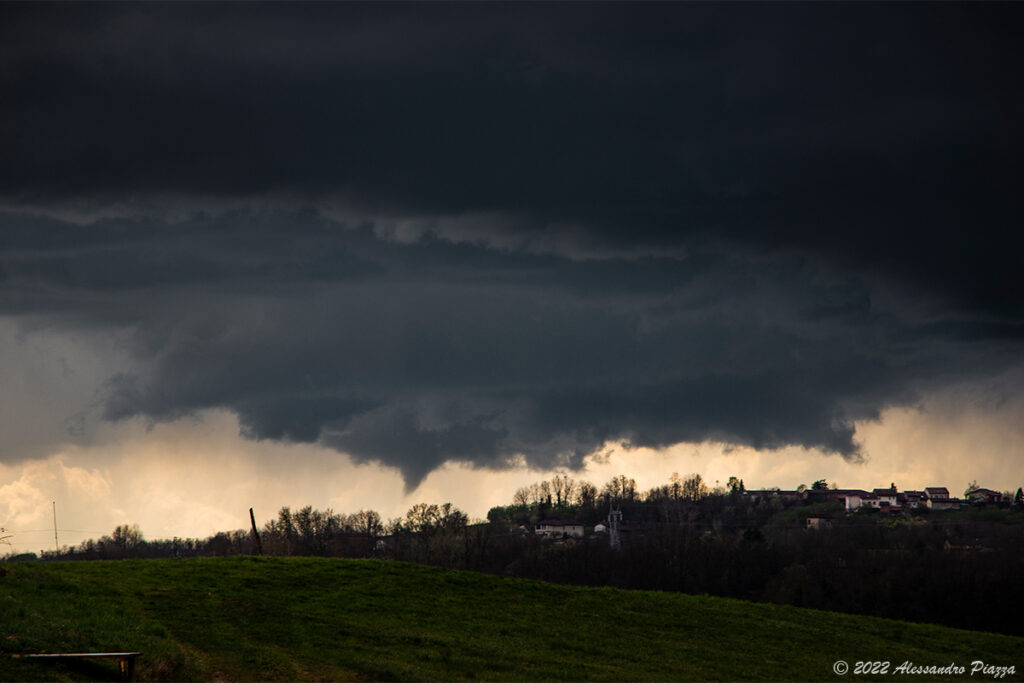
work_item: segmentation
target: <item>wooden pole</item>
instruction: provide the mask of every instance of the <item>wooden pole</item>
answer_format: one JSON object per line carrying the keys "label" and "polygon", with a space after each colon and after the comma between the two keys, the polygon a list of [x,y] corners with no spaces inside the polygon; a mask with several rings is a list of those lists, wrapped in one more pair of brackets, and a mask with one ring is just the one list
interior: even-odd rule
{"label": "wooden pole", "polygon": [[59,552],[59,545],[57,531],[57,526],[55,508],[55,501],[52,501],[53,511],[53,524],[54,528],[55,548],[56,551]]}
{"label": "wooden pole", "polygon": [[262,548],[260,536],[257,529],[254,516],[253,508],[251,506],[249,510],[250,514],[250,518],[253,532],[256,542],[258,555],[262,555]]}

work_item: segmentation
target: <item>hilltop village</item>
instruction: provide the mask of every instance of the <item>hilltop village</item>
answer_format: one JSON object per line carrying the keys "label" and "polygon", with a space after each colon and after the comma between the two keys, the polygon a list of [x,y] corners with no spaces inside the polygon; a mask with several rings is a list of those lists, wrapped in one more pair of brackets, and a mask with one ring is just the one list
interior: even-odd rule
{"label": "hilltop village", "polygon": [[[922,522],[928,512],[968,510],[988,507],[1008,509],[1024,507],[1021,491],[1016,495],[979,486],[973,481],[959,498],[952,495],[946,486],[926,487],[922,490],[899,490],[894,482],[888,488],[860,489],[842,489],[823,480],[791,490],[775,488],[746,490],[741,479],[731,478],[728,487],[709,491],[698,475],[689,475],[671,486],[653,489],[643,496],[630,496],[629,480],[620,489],[621,497],[603,489],[601,496],[609,505],[610,514],[595,521],[585,505],[563,506],[546,489],[555,490],[548,481],[535,485],[530,493],[519,492],[520,505],[492,509],[488,519],[524,529],[530,520],[534,534],[545,539],[568,540],[608,534],[617,548],[632,533],[664,522],[659,519],[651,519],[646,503],[656,503],[663,510],[673,502],[681,505],[683,514],[677,516],[680,524],[708,523],[709,528],[720,530],[726,521],[736,524],[736,508],[746,509],[742,519],[749,527],[780,526],[820,529],[830,527],[840,518],[854,514],[913,515]],[[572,513],[572,517],[544,514],[556,510]],[[623,516],[623,502],[632,514]],[[723,496],[728,504],[721,505]],[[779,513],[774,521],[772,512]]]}
{"label": "hilltop village", "polygon": [[876,488],[869,492],[861,489],[844,489],[832,488],[785,491],[776,489],[745,491],[744,495],[754,500],[776,496],[794,501],[799,500],[841,502],[847,512],[856,511],[863,506],[893,512],[923,508],[934,510],[958,510],[962,505],[975,504],[1002,503],[1008,495],[984,487],[969,487],[963,499],[951,497],[947,487],[927,487],[923,490],[899,491],[894,483],[887,488]]}
{"label": "hilltop village", "polygon": [[698,475],[688,475],[640,495],[630,478],[617,477],[592,498],[586,484],[579,485],[574,497],[565,495],[572,482],[541,482],[517,492],[513,505],[493,508],[488,515],[493,548],[518,549],[505,557],[501,573],[574,583],[692,592],[923,621],[1008,633],[1024,633],[1017,606],[1024,603],[1024,585],[1019,581],[1018,568],[1024,564],[1024,491],[999,491],[972,483],[957,497],[944,485],[901,491],[896,484],[870,490],[841,488],[824,480],[790,490],[774,489],[747,490],[741,480],[732,477],[726,485],[708,487]]}

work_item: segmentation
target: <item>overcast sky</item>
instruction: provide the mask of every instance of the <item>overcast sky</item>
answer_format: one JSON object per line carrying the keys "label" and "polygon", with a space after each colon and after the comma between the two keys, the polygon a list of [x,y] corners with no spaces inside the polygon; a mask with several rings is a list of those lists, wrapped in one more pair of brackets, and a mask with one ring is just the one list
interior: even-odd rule
{"label": "overcast sky", "polygon": [[149,536],[194,535],[243,526],[249,504],[270,515],[282,504],[399,514],[413,502],[451,500],[479,518],[519,487],[561,469],[600,483],[622,471],[653,487],[675,470],[789,488],[827,475],[849,486],[948,486],[957,494],[970,478],[1002,490],[1024,485],[1024,293],[1020,274],[1024,97],[1019,41],[1024,29],[1022,4],[398,4],[23,4],[0,5],[0,525],[15,530],[19,548],[38,549],[55,499],[70,543],[133,521]]}

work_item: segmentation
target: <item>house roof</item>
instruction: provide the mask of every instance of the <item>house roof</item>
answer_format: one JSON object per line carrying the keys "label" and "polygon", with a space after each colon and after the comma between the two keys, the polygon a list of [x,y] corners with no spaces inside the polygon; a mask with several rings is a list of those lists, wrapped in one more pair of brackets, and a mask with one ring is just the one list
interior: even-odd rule
{"label": "house roof", "polygon": [[1001,492],[985,488],[978,488],[971,491],[968,495],[980,494],[989,495],[997,495],[1001,496],[1002,494]]}
{"label": "house roof", "polygon": [[925,492],[930,495],[943,494],[948,496],[950,491],[945,487],[926,487]]}

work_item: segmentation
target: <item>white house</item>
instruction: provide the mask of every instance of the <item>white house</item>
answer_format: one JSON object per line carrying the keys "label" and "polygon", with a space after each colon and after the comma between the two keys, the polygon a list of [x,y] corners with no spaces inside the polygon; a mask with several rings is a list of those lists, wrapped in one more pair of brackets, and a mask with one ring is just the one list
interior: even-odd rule
{"label": "white house", "polygon": [[535,526],[535,533],[539,536],[553,538],[582,538],[584,535],[584,526],[580,523],[561,520],[548,519],[537,522]]}
{"label": "white house", "polygon": [[870,504],[873,496],[866,491],[857,489],[841,489],[828,492],[830,499],[843,502],[847,512],[853,511],[858,509],[863,505]]}
{"label": "white house", "polygon": [[877,488],[872,491],[877,501],[876,507],[881,507],[885,505],[892,507],[896,507],[899,505],[898,498],[898,492],[894,483],[890,488],[883,489]]}

